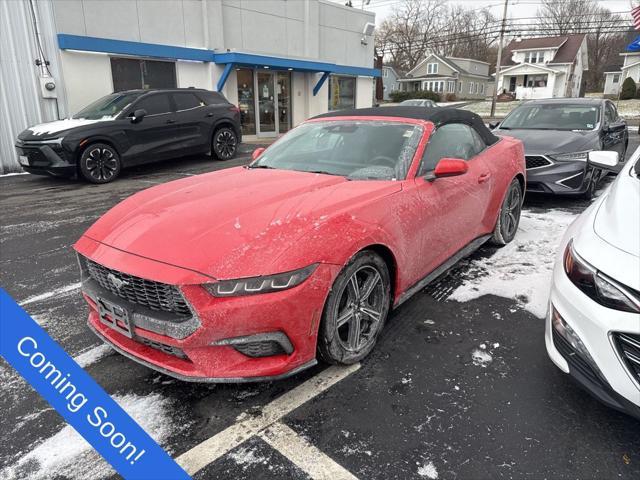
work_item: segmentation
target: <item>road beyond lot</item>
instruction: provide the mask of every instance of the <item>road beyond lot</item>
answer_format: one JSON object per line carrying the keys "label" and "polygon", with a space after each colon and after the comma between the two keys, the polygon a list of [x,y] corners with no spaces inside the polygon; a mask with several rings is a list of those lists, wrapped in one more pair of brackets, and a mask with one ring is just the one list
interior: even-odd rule
{"label": "road beyond lot", "polygon": [[[564,376],[547,357],[544,344],[544,310],[555,246],[567,224],[589,204],[585,201],[546,197],[527,197],[520,231],[514,243],[500,250],[485,247],[392,313],[373,353],[359,365],[343,368],[320,365],[285,381],[237,385],[201,385],[182,382],[142,367],[101,344],[85,325],[87,309],[79,293],[79,273],[71,245],[93,221],[119,201],[144,188],[177,178],[248,163],[248,155],[223,163],[204,158],[187,158],[127,171],[113,184],[99,185],[27,175],[0,177],[1,222],[0,227],[1,284],[145,429],[198,478],[359,478],[363,479],[594,478],[640,478],[640,422],[601,405]],[[113,478],[114,472],[4,361],[0,363],[0,478]],[[629,154],[638,146],[638,134],[630,132]]]}

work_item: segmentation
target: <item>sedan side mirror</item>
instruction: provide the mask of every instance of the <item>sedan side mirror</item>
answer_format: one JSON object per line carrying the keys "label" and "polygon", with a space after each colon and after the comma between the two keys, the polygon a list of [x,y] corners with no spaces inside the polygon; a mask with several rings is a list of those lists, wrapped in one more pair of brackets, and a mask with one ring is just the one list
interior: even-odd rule
{"label": "sedan side mirror", "polygon": [[131,122],[134,123],[139,123],[147,114],[146,110],[144,109],[138,109],[134,111],[132,116],[131,117]]}
{"label": "sedan side mirror", "polygon": [[255,160],[267,149],[263,147],[259,147],[254,150],[252,154],[252,160]]}
{"label": "sedan side mirror", "polygon": [[500,124],[500,122],[490,122],[488,125],[490,130],[496,129]]}
{"label": "sedan side mirror", "polygon": [[599,168],[606,170],[616,170],[618,165],[618,153],[614,151],[592,151],[588,153],[588,163],[593,166]]}
{"label": "sedan side mirror", "polygon": [[464,174],[468,171],[468,165],[465,160],[453,158],[441,158],[437,164],[433,172],[424,177],[428,180],[432,180],[438,178],[457,176]]}

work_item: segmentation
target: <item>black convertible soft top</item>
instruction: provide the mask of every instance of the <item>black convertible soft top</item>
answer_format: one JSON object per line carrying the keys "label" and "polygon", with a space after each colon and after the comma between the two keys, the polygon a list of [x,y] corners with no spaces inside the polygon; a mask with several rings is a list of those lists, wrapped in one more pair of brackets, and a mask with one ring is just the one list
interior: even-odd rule
{"label": "black convertible soft top", "polygon": [[437,127],[449,123],[461,123],[469,125],[477,131],[487,145],[491,145],[498,141],[498,138],[490,131],[482,120],[480,116],[470,111],[452,108],[432,108],[412,106],[395,106],[393,107],[380,107],[353,109],[334,111],[323,114],[313,117],[314,119],[330,117],[351,116],[361,116],[396,117],[416,119],[430,121]]}

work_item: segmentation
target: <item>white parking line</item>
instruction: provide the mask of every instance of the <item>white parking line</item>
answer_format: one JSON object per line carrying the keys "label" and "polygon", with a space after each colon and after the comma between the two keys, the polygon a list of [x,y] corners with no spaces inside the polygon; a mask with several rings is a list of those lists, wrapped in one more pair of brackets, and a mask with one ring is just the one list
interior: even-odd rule
{"label": "white parking line", "polygon": [[81,288],[81,283],[79,282],[77,283],[71,284],[48,292],[30,297],[18,303],[21,306],[45,300],[52,297],[61,295]]}
{"label": "white parking line", "polygon": [[220,432],[177,457],[176,461],[192,476],[197,472],[247,440],[278,421],[286,415],[359,369],[360,363],[344,367],[332,366],[293,389],[280,396],[265,406],[260,415],[246,418]]}
{"label": "white parking line", "polygon": [[357,478],[347,470],[317,448],[301,437],[297,433],[287,426],[280,422],[276,422],[258,435],[271,446],[277,450],[306,473],[314,480],[357,480]]}

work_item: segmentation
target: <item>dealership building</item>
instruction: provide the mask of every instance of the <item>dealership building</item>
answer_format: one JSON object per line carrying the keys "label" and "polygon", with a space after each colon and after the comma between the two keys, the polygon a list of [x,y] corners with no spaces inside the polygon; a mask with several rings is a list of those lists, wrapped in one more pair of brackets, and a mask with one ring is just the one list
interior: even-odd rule
{"label": "dealership building", "polygon": [[373,67],[375,17],[373,13],[324,0],[26,0],[21,2],[0,2],[2,42],[9,51],[0,58],[2,89],[2,120],[0,172],[8,170],[14,160],[13,143],[17,134],[29,125],[67,117],[98,98],[114,91],[142,88],[194,87],[220,91],[241,110],[243,133],[246,138],[272,137],[285,132],[309,117],[332,110],[372,106],[374,79],[381,73]]}

